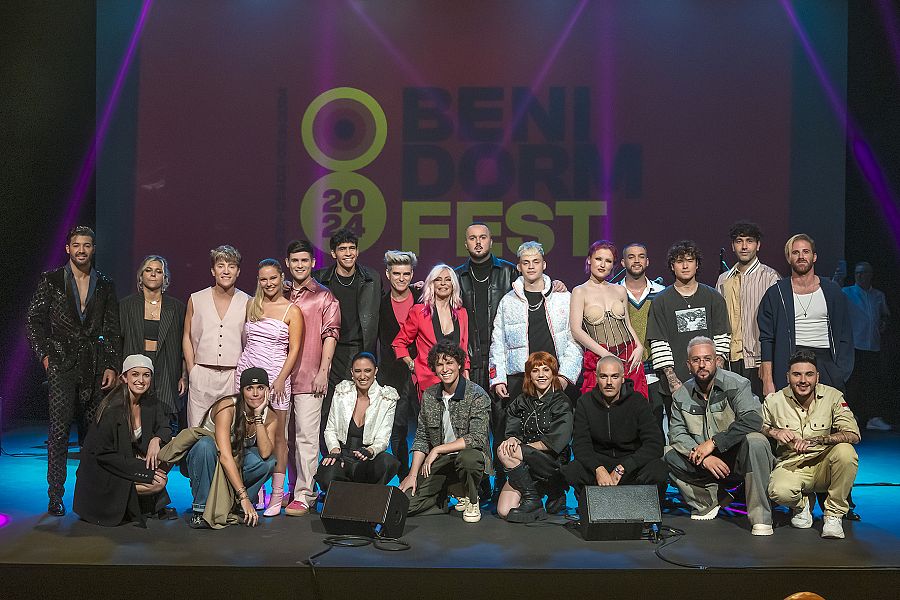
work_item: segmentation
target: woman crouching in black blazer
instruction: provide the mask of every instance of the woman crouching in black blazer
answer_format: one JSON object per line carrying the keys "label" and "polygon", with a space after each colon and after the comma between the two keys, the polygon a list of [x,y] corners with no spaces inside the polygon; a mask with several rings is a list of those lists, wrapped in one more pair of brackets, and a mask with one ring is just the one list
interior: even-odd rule
{"label": "woman crouching in black blazer", "polygon": [[153,363],[147,356],[137,354],[128,356],[123,363],[122,382],[107,395],[98,407],[96,419],[91,425],[82,448],[74,495],[74,510],[83,520],[105,526],[115,526],[128,521],[136,521],[143,525],[147,516],[174,517],[174,511],[166,508],[169,498],[165,490],[167,479],[166,469],[159,464],[157,457],[160,449],[171,437],[168,417],[160,403],[145,393],[150,389],[153,372]]}

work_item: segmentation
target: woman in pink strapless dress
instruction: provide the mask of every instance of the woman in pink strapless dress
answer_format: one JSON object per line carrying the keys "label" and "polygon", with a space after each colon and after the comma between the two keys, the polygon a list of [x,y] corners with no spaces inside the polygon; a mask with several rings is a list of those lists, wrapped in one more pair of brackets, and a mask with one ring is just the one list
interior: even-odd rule
{"label": "woman in pink strapless dress", "polygon": [[[301,311],[283,296],[283,273],[277,260],[269,258],[259,262],[258,284],[255,296],[247,305],[247,320],[244,326],[244,346],[235,373],[235,390],[239,393],[241,372],[250,367],[263,368],[268,374],[271,385],[269,401],[278,419],[275,443],[276,466],[273,475],[272,493],[264,513],[266,517],[280,514],[284,491],[284,485],[288,454],[285,432],[291,401],[290,374],[299,355],[303,324]],[[264,487],[260,491],[261,501],[264,497]]]}

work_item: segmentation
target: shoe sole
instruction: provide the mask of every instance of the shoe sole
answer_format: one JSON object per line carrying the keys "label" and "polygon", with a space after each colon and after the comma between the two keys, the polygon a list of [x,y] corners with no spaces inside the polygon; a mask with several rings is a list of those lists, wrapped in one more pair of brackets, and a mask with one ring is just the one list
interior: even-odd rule
{"label": "shoe sole", "polygon": [[715,519],[719,511],[720,507],[716,506],[707,513],[702,515],[698,514],[691,514],[691,520],[706,521]]}
{"label": "shoe sole", "polygon": [[755,536],[770,536],[774,534],[774,529],[770,527],[771,528],[765,529],[752,529],[751,534]]}
{"label": "shoe sole", "polygon": [[508,514],[506,520],[512,523],[529,523],[541,520],[547,520],[547,513],[543,508],[529,513],[512,513]]}
{"label": "shoe sole", "polygon": [[481,516],[480,514],[477,518],[475,517],[469,517],[465,515],[463,517],[463,521],[469,523],[476,523],[480,521],[481,520]]}
{"label": "shoe sole", "polygon": [[843,533],[839,535],[835,534],[826,534],[823,532],[824,533],[820,536],[824,539],[843,539],[845,538],[845,534],[843,534]]}

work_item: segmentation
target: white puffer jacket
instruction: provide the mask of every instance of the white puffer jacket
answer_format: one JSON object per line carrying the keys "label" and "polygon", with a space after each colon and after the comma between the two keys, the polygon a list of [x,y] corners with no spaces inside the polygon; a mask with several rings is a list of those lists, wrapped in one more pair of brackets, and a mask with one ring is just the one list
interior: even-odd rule
{"label": "white puffer jacket", "polygon": [[[507,382],[507,373],[523,373],[529,350],[528,331],[528,302],[524,294],[524,279],[520,276],[512,285],[513,289],[501,299],[494,322],[490,351],[490,386]],[[582,364],[583,349],[573,338],[569,329],[569,311],[571,294],[567,292],[552,292],[550,277],[543,275],[546,315],[560,367],[560,373],[574,384],[579,376]]]}

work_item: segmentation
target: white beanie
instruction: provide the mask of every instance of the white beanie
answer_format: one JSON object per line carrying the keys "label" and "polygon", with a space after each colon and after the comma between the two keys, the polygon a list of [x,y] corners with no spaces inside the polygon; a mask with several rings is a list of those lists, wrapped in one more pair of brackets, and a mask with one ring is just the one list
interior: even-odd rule
{"label": "white beanie", "polygon": [[140,354],[131,354],[123,361],[122,373],[125,373],[134,368],[138,367],[147,368],[153,373],[154,371],[154,367],[151,359],[144,355]]}

